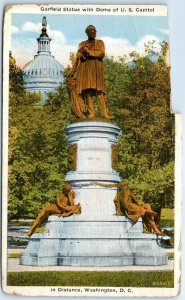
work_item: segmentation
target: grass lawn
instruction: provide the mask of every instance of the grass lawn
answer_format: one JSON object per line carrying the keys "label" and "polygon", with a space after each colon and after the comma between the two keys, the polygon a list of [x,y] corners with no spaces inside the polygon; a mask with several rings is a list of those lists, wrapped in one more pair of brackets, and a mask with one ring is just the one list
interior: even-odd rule
{"label": "grass lawn", "polygon": [[166,208],[162,208],[161,213],[160,226],[163,227],[174,227],[174,209]]}
{"label": "grass lawn", "polygon": [[166,208],[162,208],[161,213],[161,220],[173,220],[174,218],[174,209]]}
{"label": "grass lawn", "polygon": [[20,258],[21,254],[22,253],[8,253],[8,258]]}
{"label": "grass lawn", "polygon": [[170,271],[166,272],[158,271],[145,271],[129,272],[125,271],[117,272],[99,272],[79,271],[81,272],[73,271],[48,271],[44,272],[12,272],[8,274],[8,285],[11,286],[95,286],[99,287],[103,286],[120,287],[161,287],[172,288],[174,284],[174,273]]}

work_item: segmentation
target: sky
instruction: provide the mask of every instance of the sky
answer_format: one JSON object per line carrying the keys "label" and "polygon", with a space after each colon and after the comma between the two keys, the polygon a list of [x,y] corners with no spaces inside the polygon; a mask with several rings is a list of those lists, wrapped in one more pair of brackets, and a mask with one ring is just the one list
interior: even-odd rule
{"label": "sky", "polygon": [[[51,51],[55,58],[65,67],[70,63],[69,58],[71,52],[76,52],[78,48],[78,44],[82,41],[86,39],[85,28],[91,24],[95,26],[97,30],[97,39],[101,39],[104,41],[106,49],[106,55],[111,56],[117,59],[134,51],[144,53],[144,45],[147,41],[156,40],[158,43],[169,40],[168,23],[168,18],[159,16],[136,16],[114,15],[77,15],[47,14],[48,32],[51,39]],[[44,14],[16,14],[12,14],[11,49],[13,55],[16,59],[17,64],[22,67],[29,61],[33,59],[35,54],[37,54],[37,42],[36,40],[39,36],[41,31],[42,25],[41,25]]]}

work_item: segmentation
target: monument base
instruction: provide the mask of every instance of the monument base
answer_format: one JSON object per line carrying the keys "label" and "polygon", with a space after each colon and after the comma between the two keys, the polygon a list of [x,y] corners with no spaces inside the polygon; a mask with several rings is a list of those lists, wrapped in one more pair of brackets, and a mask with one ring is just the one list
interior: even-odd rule
{"label": "monument base", "polygon": [[121,132],[120,128],[110,122],[96,121],[85,121],[74,123],[66,127],[70,152],[71,171],[67,173],[65,181],[72,183],[73,189],[75,193],[75,204],[80,203],[81,209],[81,214],[71,216],[66,218],[55,216],[50,216],[46,224],[44,233],[33,234],[25,250],[20,259],[20,263],[24,265],[43,266],[114,266],[137,265],[148,265],[155,266],[167,264],[167,254],[158,244],[158,237],[154,234],[143,234],[143,228],[142,219],[135,223],[122,216],[116,216],[116,211],[114,202],[117,192],[117,185],[121,180],[116,170],[116,158],[118,139]]}
{"label": "monument base", "polygon": [[166,265],[168,262],[167,253],[158,244],[159,237],[154,234],[147,234],[143,233],[143,227],[141,218],[134,226],[128,218],[115,216],[111,221],[94,221],[84,222],[75,220],[77,216],[73,216],[66,218],[55,216],[51,216],[46,224],[44,233],[35,233],[30,239],[28,246],[22,254],[20,260],[20,264],[24,265],[41,266],[114,266],[143,265],[153,266]]}

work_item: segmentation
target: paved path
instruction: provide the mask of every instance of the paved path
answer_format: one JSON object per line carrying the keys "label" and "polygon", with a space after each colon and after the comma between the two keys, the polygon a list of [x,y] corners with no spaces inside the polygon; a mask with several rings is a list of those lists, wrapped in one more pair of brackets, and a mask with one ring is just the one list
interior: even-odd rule
{"label": "paved path", "polygon": [[14,272],[43,271],[107,271],[105,272],[114,271],[172,271],[174,266],[174,261],[172,260],[168,261],[168,265],[166,266],[128,266],[108,267],[90,267],[60,266],[49,266],[43,267],[27,266],[19,265],[19,259],[15,258],[9,258],[8,261],[8,272]]}

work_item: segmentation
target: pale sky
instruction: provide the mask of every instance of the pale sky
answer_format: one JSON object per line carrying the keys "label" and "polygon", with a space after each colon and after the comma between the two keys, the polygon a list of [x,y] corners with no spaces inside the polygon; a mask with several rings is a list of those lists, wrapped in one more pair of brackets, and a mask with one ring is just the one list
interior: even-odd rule
{"label": "pale sky", "polygon": [[[97,30],[97,39],[101,39],[104,41],[107,55],[112,56],[116,59],[133,51],[144,53],[144,43],[155,39],[158,43],[169,40],[168,25],[168,18],[159,16],[138,16],[94,15],[63,15],[47,14],[48,32],[51,39],[51,51],[55,58],[65,67],[69,64],[69,57],[71,52],[76,52],[79,44],[81,41],[86,39],[85,28],[91,24],[95,26]],[[35,54],[37,54],[37,39],[40,34],[42,26],[41,25],[44,14],[12,14],[12,29],[11,50],[13,55],[16,59],[18,65],[22,67],[29,61],[33,59]]]}

